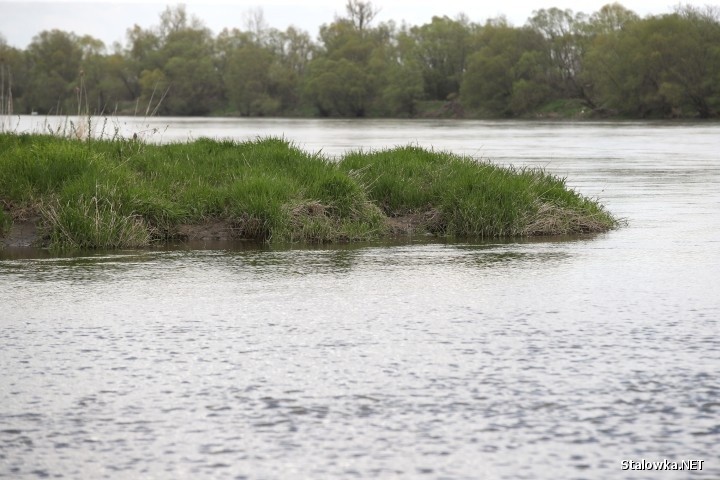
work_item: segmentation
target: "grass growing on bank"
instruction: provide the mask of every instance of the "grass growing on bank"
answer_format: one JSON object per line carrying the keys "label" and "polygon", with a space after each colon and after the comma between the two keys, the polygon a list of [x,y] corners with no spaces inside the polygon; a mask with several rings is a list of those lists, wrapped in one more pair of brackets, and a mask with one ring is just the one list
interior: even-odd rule
{"label": "grass growing on bank", "polygon": [[32,212],[39,217],[47,244],[57,247],[86,248],[138,247],[183,236],[183,226],[215,222],[225,224],[232,237],[273,242],[332,242],[372,240],[391,233],[392,218],[409,217],[415,231],[454,236],[492,237],[561,234],[604,231],[614,227],[617,222],[597,204],[567,189],[562,181],[540,171],[506,169],[453,155],[409,147],[371,153],[352,152],[337,163],[299,150],[281,139],[271,138],[248,142],[201,140],[159,146],[123,139],[81,141],[42,135],[0,134],[0,205],[6,205],[0,216],[0,229],[16,211]]}
{"label": "grass growing on bank", "polygon": [[444,235],[490,238],[499,237],[588,233],[608,230],[616,226],[616,221],[598,204],[567,188],[564,181],[539,169],[521,168],[505,168],[444,152],[434,152],[415,147],[404,147],[369,153],[356,152],[347,155],[340,164],[341,169],[368,186],[368,195],[390,217],[412,215],[419,216],[431,232]]}

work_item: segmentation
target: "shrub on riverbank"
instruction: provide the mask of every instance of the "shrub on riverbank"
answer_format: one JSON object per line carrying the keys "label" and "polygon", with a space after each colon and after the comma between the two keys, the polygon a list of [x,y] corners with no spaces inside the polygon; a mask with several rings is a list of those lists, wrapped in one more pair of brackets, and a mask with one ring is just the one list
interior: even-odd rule
{"label": "shrub on riverbank", "polygon": [[393,219],[408,218],[407,232],[428,232],[440,235],[486,237],[563,234],[603,231],[615,227],[615,220],[597,204],[567,189],[562,181],[537,170],[506,169],[450,154],[408,147],[371,153],[354,152],[335,163],[317,155],[308,154],[275,137],[248,142],[201,140],[165,145],[153,145],[130,140],[93,140],[84,142],[49,136],[2,134],[0,138],[0,201],[11,209],[33,210],[39,217],[48,245],[82,248],[136,247],[187,235],[188,230],[205,224],[222,225],[223,236],[272,242],[330,242],[371,240],[392,233]]}

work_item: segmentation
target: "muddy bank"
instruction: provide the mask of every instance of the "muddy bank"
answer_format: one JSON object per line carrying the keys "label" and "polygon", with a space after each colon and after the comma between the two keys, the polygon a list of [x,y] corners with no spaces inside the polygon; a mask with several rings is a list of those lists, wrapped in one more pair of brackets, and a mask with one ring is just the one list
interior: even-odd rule
{"label": "muddy bank", "polygon": [[[243,234],[244,229],[235,222],[224,220],[214,219],[195,224],[188,223],[177,225],[171,234],[167,236],[168,241],[177,241],[194,243],[199,242],[228,242],[248,239]],[[49,238],[43,234],[42,223],[40,217],[15,221],[5,233],[0,232],[0,246],[4,248],[45,248],[49,246]],[[435,217],[431,211],[426,213],[414,214],[392,217],[388,217],[385,222],[389,235],[393,237],[411,237],[417,235],[430,235]]]}
{"label": "muddy bank", "polygon": [[0,232],[0,245],[4,247],[37,247],[42,246],[42,237],[39,226],[39,217],[25,219],[13,222],[5,232]]}

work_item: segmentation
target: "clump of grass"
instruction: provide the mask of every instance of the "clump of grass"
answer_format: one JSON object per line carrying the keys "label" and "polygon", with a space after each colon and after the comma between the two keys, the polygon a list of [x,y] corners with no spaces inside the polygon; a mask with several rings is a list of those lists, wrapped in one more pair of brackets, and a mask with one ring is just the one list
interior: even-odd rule
{"label": "clump of grass", "polygon": [[421,214],[431,220],[426,224],[435,233],[453,236],[488,238],[523,235],[553,235],[604,231],[616,227],[617,221],[596,203],[567,188],[564,180],[547,174],[543,170],[524,168],[506,168],[445,152],[435,152],[416,147],[403,147],[370,153],[355,152],[346,156],[340,164],[340,168],[367,186],[370,199],[378,204],[389,217]]}
{"label": "clump of grass", "polygon": [[511,170],[446,153],[407,147],[371,153],[352,152],[338,163],[301,151],[283,139],[271,138],[240,142],[200,139],[192,142],[158,145],[123,139],[70,139],[53,136],[0,134],[0,203],[39,212],[52,246],[78,248],[114,248],[143,246],[177,237],[183,226],[222,222],[235,237],[276,243],[365,241],[380,238],[392,231],[388,217],[408,216],[419,220],[420,228],[437,235],[488,237],[605,231],[617,223],[597,204],[567,189],[563,181],[537,170]]}
{"label": "clump of grass", "polygon": [[93,152],[68,142],[59,142],[47,137],[40,136],[38,141],[33,141],[33,135],[5,135],[1,137],[12,141],[0,142],[0,147],[4,152],[0,157],[0,170],[4,174],[0,178],[0,188],[5,195],[12,199],[20,201],[28,201],[32,199],[55,191],[68,181],[86,172],[94,170],[93,161]]}
{"label": "clump of grass", "polygon": [[57,248],[75,248],[79,249],[96,248],[108,249],[113,248],[143,247],[149,245],[152,237],[151,231],[144,219],[138,215],[128,215],[121,213],[123,208],[109,199],[94,196],[90,198],[82,195],[73,202],[61,203],[57,198],[41,205],[39,209],[45,220],[52,245]]}
{"label": "clump of grass", "polygon": [[588,201],[579,208],[548,203],[540,201],[534,210],[530,211],[527,216],[525,226],[521,233],[525,236],[550,235],[570,235],[582,233],[589,233],[606,231],[617,226],[617,221],[609,217],[607,212]]}
{"label": "clump of grass", "polygon": [[92,139],[80,141],[52,136],[19,135],[0,137],[0,192],[16,203],[37,204],[53,245],[84,248],[101,248],[142,245],[175,237],[181,224],[198,224],[211,220],[222,220],[239,237],[270,242],[328,242],[371,239],[383,234],[384,218],[377,207],[367,200],[366,193],[357,182],[340,171],[337,165],[324,158],[300,151],[282,139],[265,139],[252,142],[227,142],[202,139],[192,142],[158,146],[133,141]]}
{"label": "clump of grass", "polygon": [[283,206],[285,218],[284,227],[277,232],[278,237],[288,242],[306,242],[315,243],[361,241],[379,237],[386,232],[385,217],[375,205],[365,202],[360,210],[354,210],[345,215],[341,214],[336,207],[324,204],[317,200],[310,200],[289,203]]}

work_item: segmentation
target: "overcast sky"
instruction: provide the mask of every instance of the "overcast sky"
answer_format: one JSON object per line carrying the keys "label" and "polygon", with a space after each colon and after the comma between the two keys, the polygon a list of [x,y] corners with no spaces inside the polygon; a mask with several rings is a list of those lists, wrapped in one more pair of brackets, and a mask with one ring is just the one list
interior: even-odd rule
{"label": "overcast sky", "polygon": [[[35,35],[44,30],[58,29],[82,35],[88,34],[100,39],[109,47],[115,42],[125,43],[126,30],[136,24],[146,29],[159,24],[159,15],[168,5],[173,6],[184,3],[189,14],[196,16],[217,35],[224,28],[245,28],[249,13],[261,9],[267,26],[283,30],[291,24],[308,32],[315,38],[320,25],[331,22],[336,16],[344,13],[345,0],[304,0],[300,1],[280,0],[187,0],[183,2],[173,2],[149,0],[103,1],[40,1],[36,0],[14,1],[0,0],[0,35],[12,46],[25,49]],[[509,0],[501,1],[467,0],[377,0],[372,3],[381,10],[375,22],[393,20],[400,24],[403,20],[410,25],[421,25],[430,21],[432,17],[446,15],[454,19],[459,13],[464,13],[474,22],[483,23],[488,19],[503,15],[515,26],[522,26],[535,10],[554,7],[571,9],[575,12],[593,13],[612,0]],[[619,3],[642,16],[672,12],[677,3],[666,0],[626,0]],[[689,4],[700,6],[711,4],[706,1],[683,1],[682,5]]]}

